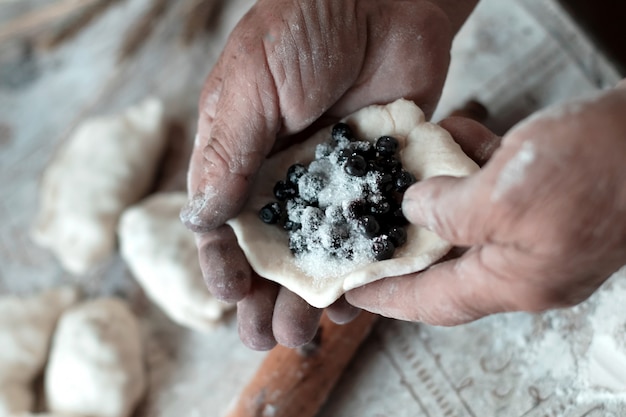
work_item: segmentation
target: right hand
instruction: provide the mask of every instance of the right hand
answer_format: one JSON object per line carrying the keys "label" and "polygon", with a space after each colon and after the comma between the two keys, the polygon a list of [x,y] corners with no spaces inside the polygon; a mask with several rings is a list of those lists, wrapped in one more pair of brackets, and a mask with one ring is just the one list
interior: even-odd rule
{"label": "right hand", "polygon": [[[294,136],[329,124],[365,106],[388,103],[402,97],[415,101],[429,117],[436,105],[446,76],[452,39],[460,24],[458,11],[443,10],[435,0],[392,1],[388,0],[348,1],[318,0],[260,0],[244,17],[233,31],[225,48],[205,84],[200,103],[198,136],[190,163],[188,185],[191,201],[181,213],[183,222],[196,233],[202,270],[209,289],[219,299],[237,303],[240,338],[252,349],[269,349],[277,343],[295,347],[307,342],[314,336],[321,312],[291,292],[261,278],[251,270],[233,232],[225,222],[239,213],[247,198],[256,174],[267,156],[276,148],[293,142]],[[336,321],[347,322],[359,311],[341,301],[327,312]],[[464,1],[460,7],[468,15],[475,1]]]}

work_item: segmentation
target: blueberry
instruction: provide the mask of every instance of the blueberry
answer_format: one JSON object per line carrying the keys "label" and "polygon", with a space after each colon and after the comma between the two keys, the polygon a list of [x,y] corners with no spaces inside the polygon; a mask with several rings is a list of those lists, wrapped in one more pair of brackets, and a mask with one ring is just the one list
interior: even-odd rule
{"label": "blueberry", "polygon": [[354,134],[352,130],[348,124],[344,123],[338,123],[333,126],[331,135],[334,140],[339,141],[342,137],[351,141],[354,139]]}
{"label": "blueberry", "polygon": [[290,166],[287,171],[286,179],[289,183],[297,185],[300,178],[307,172],[307,168],[301,164],[297,163]]}
{"label": "blueberry", "polygon": [[396,225],[403,226],[408,224],[409,223],[405,216],[404,215],[401,207],[398,207],[391,212],[391,222]]}
{"label": "blueberry", "polygon": [[344,165],[344,169],[346,173],[353,176],[360,177],[364,176],[367,172],[367,163],[364,157],[360,155],[351,155],[347,160]]}
{"label": "blueberry", "polygon": [[370,211],[372,214],[379,215],[385,214],[390,212],[391,208],[391,206],[389,202],[385,200],[383,200],[370,204]]}
{"label": "blueberry", "polygon": [[379,188],[379,189],[382,193],[386,194],[392,191],[394,187],[394,179],[392,175],[390,174],[384,173],[386,174],[382,174],[378,182]]}
{"label": "blueberry", "polygon": [[370,215],[366,215],[359,218],[358,223],[358,228],[361,233],[367,237],[372,237],[377,236],[380,230],[380,226],[378,222],[374,216]]}
{"label": "blueberry", "polygon": [[398,140],[393,137],[389,136],[383,136],[378,138],[375,145],[376,150],[380,156],[384,156],[386,157],[393,156],[396,152],[399,146]]}
{"label": "blueberry", "polygon": [[342,162],[347,160],[348,158],[354,154],[353,150],[350,148],[344,148],[340,150],[338,154],[338,160]]}
{"label": "blueberry", "polygon": [[406,231],[403,227],[399,226],[392,226],[389,230],[387,234],[389,238],[389,240],[393,243],[396,248],[402,246],[407,240],[407,235]]}
{"label": "blueberry", "polygon": [[394,244],[390,241],[389,237],[385,235],[375,237],[372,241],[372,250],[374,254],[376,260],[380,261],[383,260],[390,259],[393,255],[395,248]]}
{"label": "blueberry", "polygon": [[381,173],[385,171],[385,167],[381,164],[381,160],[378,158],[374,158],[367,161],[368,165],[368,170],[370,171],[377,172],[381,172]]}
{"label": "blueberry", "polygon": [[384,171],[393,175],[397,174],[402,168],[402,164],[400,160],[394,157],[382,157],[376,159],[376,163],[381,166]]}
{"label": "blueberry", "polygon": [[394,185],[395,190],[403,194],[410,186],[416,182],[416,179],[413,174],[405,170],[401,170],[396,176],[395,180]]}
{"label": "blueberry", "polygon": [[352,200],[346,207],[344,216],[349,219],[353,220],[358,218],[365,214],[367,207],[366,201],[362,200]]}
{"label": "blueberry", "polygon": [[264,223],[269,224],[276,224],[280,219],[282,215],[282,209],[279,203],[275,202],[267,204],[260,209],[259,213],[259,217]]}
{"label": "blueberry", "polygon": [[284,230],[289,231],[295,231],[301,229],[302,225],[299,223],[295,222],[291,220],[286,220],[283,225]]}
{"label": "blueberry", "polygon": [[280,201],[284,201],[296,197],[298,192],[297,185],[293,183],[285,181],[278,181],[275,185],[273,191],[275,197]]}

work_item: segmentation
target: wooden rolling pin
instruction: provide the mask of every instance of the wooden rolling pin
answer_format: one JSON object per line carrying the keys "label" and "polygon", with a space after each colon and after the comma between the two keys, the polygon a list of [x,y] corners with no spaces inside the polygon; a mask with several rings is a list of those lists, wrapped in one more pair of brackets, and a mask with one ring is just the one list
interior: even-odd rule
{"label": "wooden rolling pin", "polygon": [[318,334],[313,342],[300,349],[291,349],[281,346],[277,346],[269,352],[255,375],[242,392],[233,408],[228,412],[227,417],[313,417],[318,412],[351,359],[362,342],[370,332],[378,316],[362,311],[356,319],[349,324],[338,325],[329,320],[325,314],[322,317]]}

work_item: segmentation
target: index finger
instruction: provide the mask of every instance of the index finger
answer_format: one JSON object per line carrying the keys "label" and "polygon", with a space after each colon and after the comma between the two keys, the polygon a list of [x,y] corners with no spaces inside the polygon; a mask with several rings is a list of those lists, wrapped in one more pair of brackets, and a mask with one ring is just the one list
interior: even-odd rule
{"label": "index finger", "polygon": [[[261,67],[244,62],[237,66],[237,76],[225,76],[231,69],[233,59],[223,55],[208,78],[202,98],[197,137],[189,167],[188,181],[190,201],[181,212],[181,219],[188,228],[196,232],[204,232],[214,229],[236,214],[245,201],[255,174],[271,148],[280,124],[275,88],[267,65]],[[256,48],[240,60],[251,62],[266,62],[265,58],[257,56],[263,52]]]}

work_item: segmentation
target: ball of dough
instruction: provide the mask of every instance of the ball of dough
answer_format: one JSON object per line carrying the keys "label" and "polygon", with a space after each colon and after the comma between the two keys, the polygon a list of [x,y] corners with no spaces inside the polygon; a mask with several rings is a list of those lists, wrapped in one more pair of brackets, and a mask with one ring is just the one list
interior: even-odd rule
{"label": "ball of dough", "polygon": [[187,200],[187,194],[183,192],[165,192],[155,194],[126,210],[121,218],[118,230],[120,241],[120,252],[135,277],[151,300],[157,304],[172,320],[183,326],[202,331],[207,331],[213,329],[217,320],[233,306],[219,301],[210,295],[204,283],[200,267],[193,233],[186,229],[179,219],[179,212]]}
{"label": "ball of dough", "polygon": [[155,99],[149,99],[131,108],[120,114],[85,120],[57,153],[45,171],[42,180],[40,194],[40,208],[33,232],[33,240],[53,252],[67,271],[79,275],[84,273],[111,255],[115,251],[117,222],[123,210],[143,197],[152,183],[157,165],[166,144],[166,136],[164,132],[164,111],[161,102]]}
{"label": "ball of dough", "polygon": [[53,341],[45,377],[45,394],[49,410],[54,413],[95,417],[129,417],[145,391],[146,383],[142,343],[138,322],[125,302],[112,298],[102,298],[92,301],[84,302],[65,312],[60,320]]}
{"label": "ball of dough", "polygon": [[69,288],[60,288],[46,291],[30,297],[7,296],[0,298],[0,417],[32,411],[34,404],[33,381],[42,371],[48,356],[50,341],[58,319],[62,312],[77,301],[78,294],[76,290]]}

